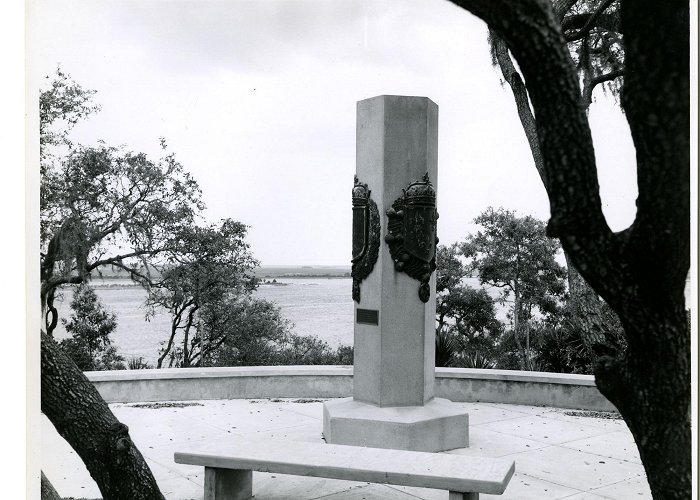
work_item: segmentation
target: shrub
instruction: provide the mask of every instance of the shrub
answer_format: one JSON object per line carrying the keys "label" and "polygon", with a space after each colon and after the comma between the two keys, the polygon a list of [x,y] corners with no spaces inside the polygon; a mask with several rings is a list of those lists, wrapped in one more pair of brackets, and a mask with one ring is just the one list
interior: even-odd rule
{"label": "shrub", "polygon": [[435,333],[435,367],[449,367],[454,366],[456,356],[458,355],[459,349],[458,343],[454,335],[447,331],[442,330]]}
{"label": "shrub", "polygon": [[66,331],[72,336],[61,341],[60,346],[82,371],[125,369],[124,358],[117,353],[116,347],[111,345],[110,334],[117,328],[116,315],[106,310],[93,289],[88,284],[81,284],[75,290],[70,306],[72,313],[69,321],[62,320]]}
{"label": "shrub", "polygon": [[144,358],[140,356],[138,357],[133,356],[128,359],[127,366],[129,370],[148,369],[152,369],[153,365],[144,360]]}
{"label": "shrub", "polygon": [[328,343],[315,336],[303,336],[294,334],[290,334],[281,343],[276,346],[277,348],[270,360],[270,364],[275,365],[329,365],[352,364],[353,350],[351,346],[342,345],[333,350]]}
{"label": "shrub", "polygon": [[454,366],[462,368],[491,369],[497,368],[497,361],[491,359],[479,351],[471,353],[464,353],[455,360]]}
{"label": "shrub", "polygon": [[219,345],[207,353],[206,366],[262,366],[285,365],[322,365],[353,364],[353,347],[342,345],[334,349],[326,342],[315,336],[304,336],[293,333],[293,323],[283,317],[280,308],[272,302],[262,299],[253,298],[232,302],[225,315],[218,314],[220,321],[214,322],[209,316],[209,311],[204,311],[202,324],[210,328],[209,337],[221,339]]}

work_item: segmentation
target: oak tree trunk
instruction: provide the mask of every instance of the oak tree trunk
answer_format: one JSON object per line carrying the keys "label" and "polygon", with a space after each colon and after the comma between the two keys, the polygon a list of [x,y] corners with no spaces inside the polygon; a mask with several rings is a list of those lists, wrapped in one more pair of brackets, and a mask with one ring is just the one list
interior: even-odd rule
{"label": "oak tree trunk", "polygon": [[60,495],[57,492],[51,483],[41,470],[41,475],[40,479],[41,481],[40,490],[41,500],[62,500]]}
{"label": "oak tree trunk", "polygon": [[595,368],[596,383],[602,394],[618,408],[633,435],[646,471],[650,488],[655,499],[690,499],[691,476],[690,351],[690,338],[686,314],[682,307],[667,309],[649,303],[647,309],[620,315],[626,332],[640,341],[629,343],[627,351],[622,359],[605,358]]}
{"label": "oak tree trunk", "polygon": [[559,238],[565,251],[581,275],[618,315],[625,332],[627,348],[621,357],[603,357],[595,368],[596,383],[602,393],[618,408],[636,440],[654,500],[677,500],[691,498],[692,490],[690,407],[691,394],[690,331],[685,309],[684,288],[690,264],[690,165],[689,4],[683,1],[621,0],[621,29],[625,43],[625,64],[622,103],[636,150],[638,190],[637,213],[634,223],[625,231],[613,234],[603,216],[592,138],[580,92],[578,78],[561,30],[561,20],[554,15],[550,0],[451,0],[481,18],[506,41],[522,72],[535,116],[551,213],[547,234]]}
{"label": "oak tree trunk", "polygon": [[44,332],[41,332],[41,408],[59,433],[79,455],[98,486],[105,500],[160,500],[164,499],[148,466],[129,436],[128,427],[118,421],[93,385],[60,348],[57,343]]}

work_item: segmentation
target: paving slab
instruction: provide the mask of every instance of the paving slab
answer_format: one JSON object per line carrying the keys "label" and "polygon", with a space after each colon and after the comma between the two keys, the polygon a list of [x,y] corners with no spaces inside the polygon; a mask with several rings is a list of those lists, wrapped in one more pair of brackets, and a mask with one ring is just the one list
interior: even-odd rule
{"label": "paving slab", "polygon": [[[481,495],[483,499],[522,500],[534,499],[649,500],[651,495],[631,434],[623,421],[570,415],[562,409],[487,403],[459,403],[470,415],[470,447],[451,451],[456,454],[494,458],[505,457],[515,460],[516,473],[502,496]],[[242,436],[248,438],[257,436],[290,441],[322,442],[322,401],[256,399],[177,402],[139,407],[133,404],[111,404],[110,408],[120,420],[128,425],[132,437],[151,468],[167,500],[202,500],[204,475],[202,467],[174,463],[173,454],[192,446]],[[447,491],[383,485],[255,472],[253,482],[255,500],[328,498],[332,500],[386,499],[395,500],[446,500]],[[100,498],[99,490],[77,455],[58,434],[46,418],[42,417],[42,468],[61,495],[82,498]]]}
{"label": "paving slab", "polygon": [[447,453],[476,457],[482,457],[497,458],[546,447],[551,445],[542,442],[515,436],[509,436],[505,439],[503,434],[498,432],[487,429],[482,426],[472,426],[470,429],[470,444],[468,448],[461,448],[448,451]]}
{"label": "paving slab", "polygon": [[610,432],[602,435],[564,443],[560,446],[605,457],[618,459],[635,463],[642,464],[637,447],[630,432],[626,430]]}
{"label": "paving slab", "polygon": [[634,478],[594,490],[591,492],[606,498],[618,500],[631,500],[651,498],[651,492],[645,475],[641,475]]}
{"label": "paving slab", "polygon": [[510,455],[516,462],[516,470],[537,478],[557,483],[583,491],[588,491],[607,486],[642,475],[644,471],[641,465],[582,452],[559,446],[552,446],[541,449]]}
{"label": "paving slab", "polygon": [[[363,486],[355,487],[348,490],[325,496],[319,497],[314,497],[315,499],[332,500],[416,500],[415,496],[402,492],[386,485],[369,484]],[[445,491],[442,496],[446,496]]]}
{"label": "paving slab", "polygon": [[[516,471],[509,484],[505,492],[501,495],[493,495],[481,494],[479,499],[524,500],[537,500],[555,498],[562,498],[573,494],[580,493],[580,490],[571,488],[523,474]],[[423,500],[445,500],[447,497],[445,491],[422,488],[412,488],[400,486],[392,486],[392,487],[415,496]]]}
{"label": "paving slab", "polygon": [[329,480],[322,478],[295,476],[257,472],[253,472],[253,492],[255,500],[274,500],[287,499],[310,500],[318,498],[327,498],[363,487],[368,484],[341,480]]}
{"label": "paving slab", "polygon": [[584,492],[582,493],[578,493],[570,496],[564,497],[567,500],[610,500],[606,497],[604,497],[588,492]]}
{"label": "paving slab", "polygon": [[610,431],[604,429],[579,423],[571,423],[555,419],[539,417],[531,415],[525,415],[521,417],[487,423],[478,426],[493,431],[506,435],[520,437],[548,444],[559,444],[605,434]]}
{"label": "paving slab", "polygon": [[523,413],[519,411],[514,411],[505,407],[497,407],[485,404],[475,403],[461,403],[461,408],[469,413],[469,418],[470,428],[476,425],[523,417]]}

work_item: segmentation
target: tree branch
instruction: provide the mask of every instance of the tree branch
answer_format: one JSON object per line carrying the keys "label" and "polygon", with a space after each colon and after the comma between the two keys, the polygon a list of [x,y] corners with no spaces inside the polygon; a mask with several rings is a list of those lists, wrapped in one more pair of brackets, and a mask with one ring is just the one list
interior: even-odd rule
{"label": "tree branch", "polygon": [[[575,41],[586,36],[582,33],[582,29],[593,16],[592,12],[582,14],[573,14],[565,17],[562,22],[562,30],[565,34],[567,42]],[[593,25],[588,28],[588,32],[593,28],[601,28],[613,33],[619,33],[620,29],[620,22],[618,13],[608,14],[602,13],[595,21]],[[570,30],[578,30],[574,33],[566,33]],[[580,34],[580,38],[572,38]]]}
{"label": "tree branch", "polygon": [[571,10],[578,0],[552,0],[552,8],[557,20],[561,22],[567,12]]}
{"label": "tree branch", "polygon": [[110,265],[115,265],[119,267],[119,264],[125,259],[133,257],[138,257],[147,255],[150,256],[154,256],[170,249],[166,248],[160,248],[162,249],[150,250],[139,250],[132,252],[115,256],[100,260],[94,262],[87,267],[87,271],[89,272],[101,266]]}
{"label": "tree branch", "polygon": [[498,34],[490,30],[490,37],[493,54],[500,68],[504,78],[509,85],[511,89],[522,126],[531,151],[536,168],[544,185],[546,186],[545,173],[539,142],[537,135],[536,124],[535,118],[531,110],[526,88],[510,57],[506,44]]}
{"label": "tree branch", "polygon": [[582,39],[586,37],[590,31],[595,25],[596,22],[603,13],[615,0],[604,0],[598,7],[590,16],[581,29],[576,33],[570,35],[566,37],[566,41],[572,41]]}
{"label": "tree branch", "polygon": [[612,71],[608,73],[600,75],[589,80],[583,89],[582,94],[582,98],[585,105],[589,105],[592,101],[592,93],[595,87],[600,84],[624,76],[624,71],[620,70]]}
{"label": "tree branch", "polygon": [[130,273],[132,279],[136,277],[140,278],[142,285],[153,286],[154,284],[150,277],[133,269],[128,266],[124,265],[121,261],[110,262],[110,265],[124,270]]}

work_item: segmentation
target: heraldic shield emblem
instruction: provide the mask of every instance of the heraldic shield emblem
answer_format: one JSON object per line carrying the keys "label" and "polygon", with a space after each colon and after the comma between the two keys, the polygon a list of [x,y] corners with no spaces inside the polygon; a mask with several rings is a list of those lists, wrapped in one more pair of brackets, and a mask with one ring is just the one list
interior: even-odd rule
{"label": "heraldic shield emblem", "polygon": [[421,301],[427,302],[430,296],[429,282],[432,273],[436,268],[435,258],[437,241],[436,231],[438,214],[436,208],[436,194],[427,172],[421,181],[412,182],[407,189],[403,189],[403,195],[395,201],[387,212],[388,220],[388,233],[385,239],[389,246],[390,253],[396,270],[404,272],[421,283],[418,294]]}
{"label": "heraldic shield emblem", "polygon": [[379,211],[376,204],[370,197],[371,192],[366,184],[359,181],[355,175],[352,196],[353,213],[352,230],[352,266],[351,275],[353,279],[352,297],[355,302],[360,302],[360,284],[371,272],[378,258],[380,231]]}

